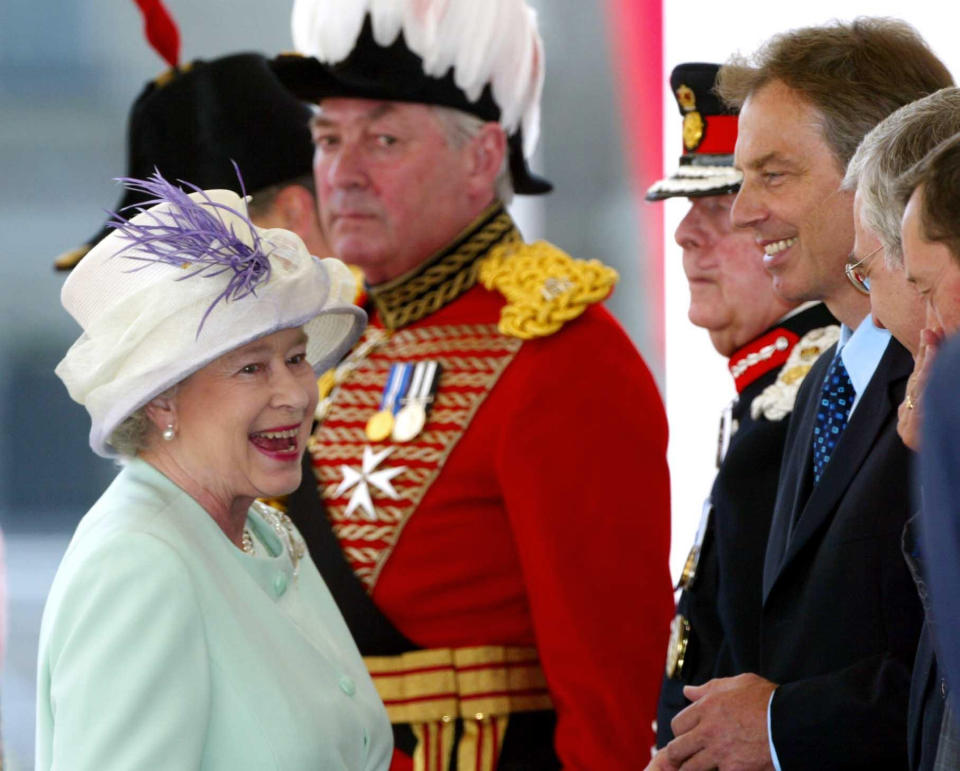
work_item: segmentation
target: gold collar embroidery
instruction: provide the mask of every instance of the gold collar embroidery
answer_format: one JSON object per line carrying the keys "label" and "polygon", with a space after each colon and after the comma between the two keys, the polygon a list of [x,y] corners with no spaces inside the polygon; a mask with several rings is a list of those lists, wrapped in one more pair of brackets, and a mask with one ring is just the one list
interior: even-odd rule
{"label": "gold collar embroidery", "polygon": [[385,327],[392,330],[399,329],[417,321],[435,312],[469,290],[477,281],[479,269],[478,260],[498,244],[521,240],[520,233],[499,200],[486,209],[450,246],[408,273],[390,281],[370,288],[370,297]]}

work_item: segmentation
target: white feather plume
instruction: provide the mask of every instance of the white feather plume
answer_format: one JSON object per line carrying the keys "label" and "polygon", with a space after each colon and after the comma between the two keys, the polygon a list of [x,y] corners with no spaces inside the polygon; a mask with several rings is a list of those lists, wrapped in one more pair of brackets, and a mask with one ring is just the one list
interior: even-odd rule
{"label": "white feather plume", "polygon": [[[367,6],[363,13],[370,12],[373,24],[374,39],[379,45],[386,47],[390,45],[396,40],[402,29],[404,17],[402,5],[394,0],[370,0],[368,4],[356,3],[361,6]],[[359,33],[359,27],[351,42],[351,47],[356,41],[356,37]],[[332,5],[337,8],[337,1],[333,0]]]}
{"label": "white feather plume", "polygon": [[330,64],[344,60],[354,48],[366,15],[371,15],[375,42],[385,47],[393,43],[402,31],[407,47],[422,58],[425,74],[441,78],[453,67],[455,84],[473,101],[477,100],[488,83],[501,113],[501,124],[509,135],[523,127],[525,156],[532,156],[539,136],[540,100],[544,77],[544,57],[542,41],[537,30],[536,13],[522,0],[294,0],[292,19],[293,40],[296,51]]}

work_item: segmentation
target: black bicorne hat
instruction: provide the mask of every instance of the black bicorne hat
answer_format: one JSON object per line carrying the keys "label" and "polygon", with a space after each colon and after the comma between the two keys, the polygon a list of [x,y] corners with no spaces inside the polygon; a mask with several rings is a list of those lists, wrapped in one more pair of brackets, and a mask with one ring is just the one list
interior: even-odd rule
{"label": "black bicorne hat", "polygon": [[[204,189],[228,189],[241,193],[233,161],[238,165],[248,194],[311,173],[313,149],[309,127],[311,109],[288,92],[274,74],[275,62],[255,53],[242,53],[211,60],[198,60],[170,70],[147,84],[132,106],[129,118],[126,177],[144,179],[157,170],[169,181],[183,180]],[[111,230],[106,225],[82,246],[59,255],[55,268],[68,271]],[[130,218],[137,210],[124,208],[147,200],[143,193],[126,189],[115,210]]]}
{"label": "black bicorne hat", "polygon": [[733,156],[737,135],[737,111],[728,107],[719,99],[714,90],[720,65],[709,63],[683,63],[673,69],[670,79],[671,87],[683,120],[683,150],[679,167],[673,174],[650,187],[646,195],[647,200],[654,201],[674,197],[701,197],[733,193],[739,189],[742,175],[733,168]]}
{"label": "black bicorne hat", "polygon": [[[429,104],[450,107],[476,116],[485,121],[500,121],[501,110],[494,98],[491,85],[487,84],[474,101],[456,84],[453,66],[441,78],[425,74],[422,57],[409,48],[402,31],[390,45],[380,45],[375,39],[369,14],[364,20],[357,38],[347,57],[334,63],[325,63],[313,57],[296,54],[284,54],[275,59],[277,76],[298,97],[310,102],[318,102],[325,98],[344,97]],[[518,128],[508,136],[510,172],[514,191],[519,194],[533,195],[548,193],[553,187],[550,182],[532,173],[524,154],[522,129]]]}

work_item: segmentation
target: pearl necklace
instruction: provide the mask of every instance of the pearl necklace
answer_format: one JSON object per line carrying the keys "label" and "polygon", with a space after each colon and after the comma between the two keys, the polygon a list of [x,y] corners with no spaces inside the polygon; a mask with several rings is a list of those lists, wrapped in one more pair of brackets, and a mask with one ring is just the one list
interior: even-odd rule
{"label": "pearl necklace", "polygon": [[255,542],[252,533],[248,527],[244,527],[242,534],[242,539],[241,543],[243,552],[251,556],[255,555],[256,551]]}

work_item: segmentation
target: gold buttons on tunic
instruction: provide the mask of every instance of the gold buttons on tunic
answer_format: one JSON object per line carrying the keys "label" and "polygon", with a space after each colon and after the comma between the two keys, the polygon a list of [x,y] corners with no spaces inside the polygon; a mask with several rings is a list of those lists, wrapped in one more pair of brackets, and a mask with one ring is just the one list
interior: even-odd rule
{"label": "gold buttons on tunic", "polygon": [[670,678],[679,677],[684,666],[690,633],[690,624],[683,615],[677,614],[671,623],[671,632],[668,646],[666,664],[666,676]]}

